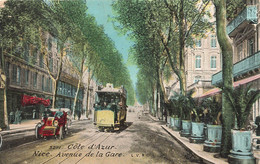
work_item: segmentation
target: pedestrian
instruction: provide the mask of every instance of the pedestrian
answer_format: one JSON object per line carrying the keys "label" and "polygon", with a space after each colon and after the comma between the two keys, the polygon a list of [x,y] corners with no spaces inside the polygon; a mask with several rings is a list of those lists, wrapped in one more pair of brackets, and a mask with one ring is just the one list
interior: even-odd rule
{"label": "pedestrian", "polygon": [[12,124],[15,120],[15,116],[13,111],[11,111],[9,115],[10,117],[10,124]]}
{"label": "pedestrian", "polygon": [[81,115],[81,111],[79,109],[78,111],[78,120],[80,120]]}
{"label": "pedestrian", "polygon": [[[257,116],[255,120],[255,124],[257,125],[256,132],[256,136],[260,136],[260,116]],[[257,140],[257,144],[260,144],[260,140]],[[259,146],[257,146],[257,149],[259,149]]]}
{"label": "pedestrian", "polygon": [[36,109],[33,109],[33,119],[37,118],[36,117]]}
{"label": "pedestrian", "polygon": [[165,118],[166,124],[167,122],[167,111],[164,107],[164,111],[163,114]]}
{"label": "pedestrian", "polygon": [[16,108],[15,117],[15,124],[21,124],[22,117],[22,113],[19,108]]}
{"label": "pedestrian", "polygon": [[21,124],[22,118],[22,112],[18,107],[18,123]]}

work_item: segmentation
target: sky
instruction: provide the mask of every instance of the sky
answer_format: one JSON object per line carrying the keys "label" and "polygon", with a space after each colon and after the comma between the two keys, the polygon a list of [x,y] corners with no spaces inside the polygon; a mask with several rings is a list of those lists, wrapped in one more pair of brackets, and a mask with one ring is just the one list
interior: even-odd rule
{"label": "sky", "polygon": [[[122,54],[124,61],[125,65],[127,62],[128,56],[130,49],[130,48],[134,43],[125,36],[119,35],[117,31],[114,28],[112,22],[108,21],[109,16],[113,16],[112,8],[111,3],[112,5],[113,0],[87,0],[88,12],[89,14],[93,15],[96,19],[97,23],[104,26],[105,33],[113,40],[118,51]],[[137,81],[137,77],[136,76],[138,71],[137,66],[132,65],[132,66],[127,65],[127,67],[129,71],[131,79],[135,89],[135,85]]]}

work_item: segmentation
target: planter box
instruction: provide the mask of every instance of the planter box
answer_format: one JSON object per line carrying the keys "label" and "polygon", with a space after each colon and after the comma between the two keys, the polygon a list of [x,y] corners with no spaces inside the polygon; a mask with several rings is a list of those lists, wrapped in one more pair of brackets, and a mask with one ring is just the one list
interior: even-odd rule
{"label": "planter box", "polygon": [[173,128],[172,126],[173,130],[178,131],[180,130],[181,124],[181,119],[179,118],[174,118],[174,124]]}
{"label": "planter box", "polygon": [[252,133],[251,131],[247,131],[231,130],[232,136],[232,150],[229,152],[231,153],[228,157],[228,161],[231,163],[247,163],[252,164],[250,163],[255,163],[255,157],[254,159],[253,154],[251,151],[251,145]]}
{"label": "planter box", "polygon": [[180,133],[181,136],[184,137],[189,137],[191,134],[191,121],[189,120],[182,120],[182,129]]}
{"label": "planter box", "polygon": [[204,123],[202,123],[192,122],[191,125],[192,125],[191,132],[190,142],[193,143],[203,143],[204,141]]}
{"label": "planter box", "polygon": [[170,126],[169,127],[173,128],[174,126],[174,117],[170,117]]}
{"label": "planter box", "polygon": [[170,127],[170,121],[171,117],[169,116],[167,116],[167,126]]}
{"label": "planter box", "polygon": [[207,133],[206,139],[203,146],[203,150],[209,152],[219,152],[220,150],[221,144],[222,130],[222,126],[220,125],[209,125],[208,123],[207,127],[207,131],[206,135]]}

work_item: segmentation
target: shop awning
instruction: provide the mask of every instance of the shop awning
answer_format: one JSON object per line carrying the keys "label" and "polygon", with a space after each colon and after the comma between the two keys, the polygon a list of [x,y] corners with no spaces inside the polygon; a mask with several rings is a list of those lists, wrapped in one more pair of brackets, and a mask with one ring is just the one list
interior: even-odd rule
{"label": "shop awning", "polygon": [[34,105],[41,104],[45,106],[49,106],[50,104],[50,99],[46,99],[45,101],[45,99],[34,96],[24,95],[22,95],[21,104],[23,106]]}
{"label": "shop awning", "polygon": [[[236,87],[240,85],[243,85],[258,79],[260,78],[260,74],[257,74],[257,75],[246,78],[235,82],[234,81],[234,85],[233,83],[234,87]],[[201,96],[198,98],[202,98],[214,95],[221,92],[221,89],[219,88],[216,88],[212,89],[206,92]]]}

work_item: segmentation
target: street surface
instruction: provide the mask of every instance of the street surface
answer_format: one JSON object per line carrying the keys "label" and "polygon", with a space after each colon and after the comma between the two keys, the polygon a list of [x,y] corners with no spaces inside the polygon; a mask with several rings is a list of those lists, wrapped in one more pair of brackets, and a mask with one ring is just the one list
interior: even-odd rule
{"label": "street surface", "polygon": [[199,159],[190,154],[160,127],[160,123],[152,121],[148,116],[144,115],[138,118],[138,112],[128,112],[126,126],[111,132],[99,132],[95,126],[93,125],[91,121],[81,121],[70,127],[70,132],[62,141],[54,138],[43,139],[30,142],[11,148],[5,150],[0,152],[0,164],[55,164],[59,163],[63,164],[86,163],[99,163],[114,164],[118,163],[122,164],[129,163],[170,163],[168,164],[177,163],[200,163]]}

